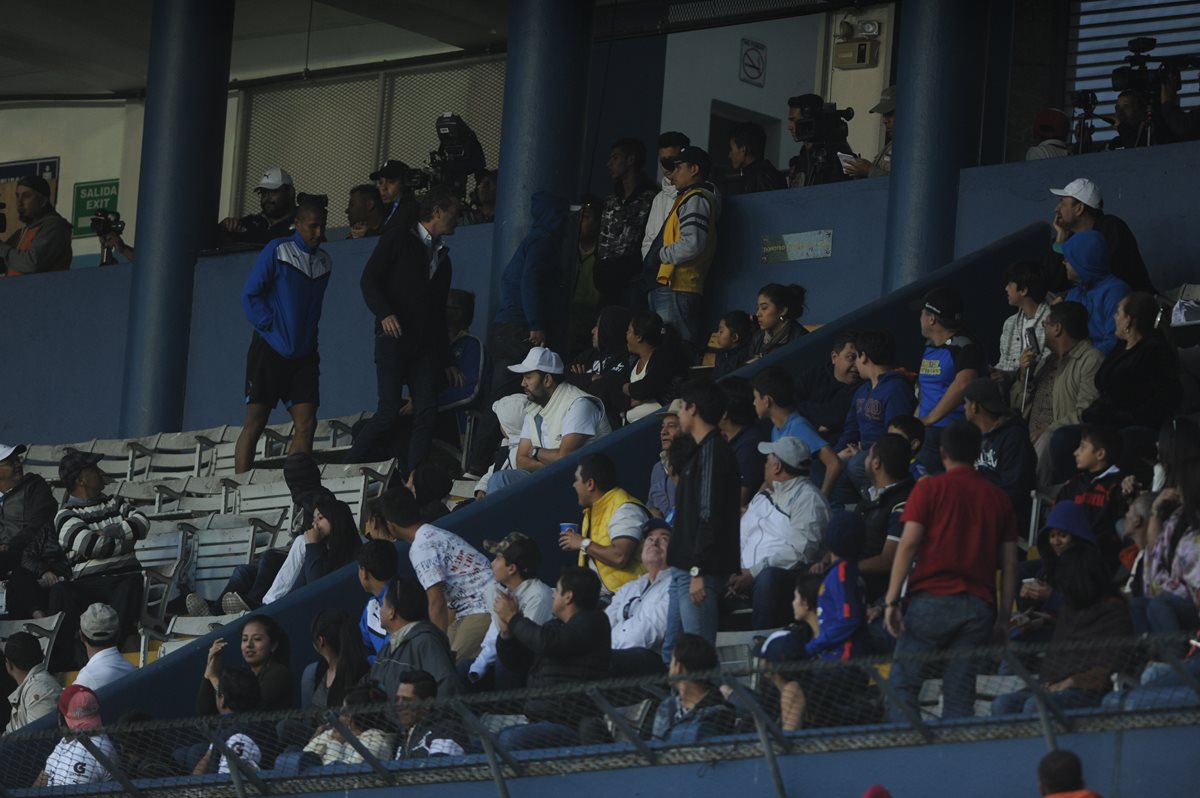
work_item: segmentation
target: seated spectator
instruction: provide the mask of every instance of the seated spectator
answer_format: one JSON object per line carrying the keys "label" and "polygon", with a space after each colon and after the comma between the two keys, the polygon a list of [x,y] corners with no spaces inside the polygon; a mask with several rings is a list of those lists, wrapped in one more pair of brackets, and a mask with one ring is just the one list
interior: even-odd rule
{"label": "seated spectator", "polygon": [[326,608],[318,612],[311,625],[311,640],[318,657],[317,662],[304,670],[301,681],[301,708],[326,709],[341,706],[351,690],[370,669],[360,634],[349,613],[342,609]]}
{"label": "seated spectator", "polygon": [[1059,749],[1050,752],[1043,757],[1038,766],[1038,778],[1040,794],[1046,798],[1101,798],[1098,794],[1084,788],[1081,762],[1078,756],[1072,752]]}
{"label": "seated spectator", "polygon": [[583,509],[581,532],[563,531],[559,537],[559,548],[569,552],[579,551],[577,565],[595,570],[601,580],[601,596],[607,599],[625,584],[638,578],[645,572],[636,555],[641,543],[642,527],[650,516],[642,503],[618,485],[616,467],[608,455],[597,453],[583,456],[577,466],[573,485],[580,505]]}
{"label": "seated spectator", "polygon": [[712,376],[713,380],[720,380],[738,369],[750,359],[750,349],[753,332],[751,317],[741,311],[730,311],[722,316],[718,324],[714,347],[716,351]]}
{"label": "seated spectator", "polygon": [[1032,130],[1038,143],[1031,146],[1026,150],[1025,161],[1047,159],[1066,156],[1071,153],[1066,143],[1069,133],[1071,120],[1069,116],[1058,108],[1045,108],[1038,112]]}
{"label": "seated spectator", "polygon": [[522,375],[521,384],[525,393],[535,406],[525,417],[516,458],[516,468],[495,473],[489,483],[489,492],[495,492],[565,457],[590,441],[611,431],[602,401],[564,380],[562,361],[558,354],[544,347],[533,347],[521,364],[510,366],[509,370]]}
{"label": "seated spectator", "polygon": [[488,466],[473,488],[473,495],[478,499],[487,494],[493,475],[502,471],[516,468],[516,458],[519,447],[521,433],[527,413],[536,406],[525,394],[512,394],[498,400],[492,404],[493,413],[498,418],[504,439],[504,446],[498,450],[496,460]]}
{"label": "seated spectator", "polygon": [[[295,707],[295,687],[288,664],[289,647],[286,633],[278,621],[267,615],[251,615],[242,627],[240,651],[244,668],[257,679],[261,708],[267,711],[291,709]],[[223,675],[229,670],[222,661],[222,654],[228,642],[224,639],[218,639],[210,646],[205,670],[196,701],[196,714],[202,716],[219,715],[218,694],[221,688]]]}
{"label": "seated spectator", "polygon": [[279,166],[269,168],[262,176],[255,189],[260,201],[260,212],[239,218],[227,217],[218,224],[216,240],[218,248],[251,247],[262,247],[272,240],[290,235],[293,220],[296,210],[296,198],[292,176]]}
{"label": "seated spectator", "polygon": [[388,634],[381,621],[381,604],[391,582],[396,578],[398,570],[398,555],[395,544],[391,541],[389,532],[389,539],[371,539],[361,547],[356,557],[359,583],[370,597],[363,610],[359,625],[360,635],[370,663],[374,661],[376,655],[388,644]]}
{"label": "seated spectator", "polygon": [[775,441],[783,437],[799,438],[817,461],[810,470],[810,479],[819,486],[826,497],[830,496],[844,467],[830,445],[805,417],[796,411],[795,386],[789,374],[780,366],[769,366],[756,374],[752,381],[755,411],[760,418],[769,420],[772,426],[770,440]]}
{"label": "seated spectator", "polygon": [[669,587],[673,572],[666,561],[671,531],[666,522],[660,519],[650,519],[644,524],[640,558],[646,572],[633,581],[627,582],[616,592],[606,610],[611,626],[612,660],[614,676],[628,676],[662,672],[661,650],[666,631],[669,597]]}
{"label": "seated spectator", "polygon": [[1021,605],[1034,606],[1047,613],[1057,613],[1062,604],[1062,594],[1058,591],[1059,577],[1057,570],[1058,562],[1064,552],[1077,546],[1086,546],[1097,548],[1096,536],[1082,507],[1068,500],[1056,503],[1048,515],[1044,526],[1039,533],[1036,543],[1039,559],[1025,561],[1021,569],[1022,574],[1033,573],[1033,580],[1024,580],[1018,595]]}
{"label": "seated spectator", "polygon": [[499,622],[494,610],[496,594],[503,591],[515,596],[521,615],[538,624],[545,624],[552,616],[552,589],[536,577],[542,561],[539,548],[532,539],[520,532],[511,532],[498,542],[485,540],[483,546],[493,557],[491,568],[494,581],[490,583],[485,594],[485,602],[490,614],[491,622],[483,641],[479,655],[471,660],[460,660],[459,673],[465,672],[468,688],[472,690],[500,690],[517,689],[524,686],[523,674],[513,674],[498,660],[497,641],[499,637]]}
{"label": "seated spectator", "polygon": [[1074,285],[1066,294],[1064,300],[1081,303],[1088,312],[1089,337],[1100,352],[1106,354],[1113,350],[1117,343],[1115,314],[1122,299],[1132,291],[1128,285],[1110,272],[1110,252],[1103,236],[1093,230],[1074,235],[1062,247],[1069,281]]}
{"label": "seated spectator", "polygon": [[1077,178],[1061,189],[1050,189],[1051,193],[1060,197],[1055,209],[1052,223],[1055,231],[1055,239],[1048,257],[1048,288],[1053,291],[1065,290],[1068,284],[1061,254],[1065,243],[1072,235],[1089,230],[1094,230],[1102,235],[1111,254],[1110,268],[1113,275],[1125,282],[1133,291],[1156,293],[1135,238],[1127,224],[1117,216],[1103,212],[1104,204],[1100,188],[1088,178]]}
{"label": "seated spectator", "polygon": [[627,350],[636,360],[629,371],[628,380],[623,387],[626,423],[632,423],[667,405],[678,395],[679,387],[687,373],[687,364],[673,330],[665,327],[658,315],[651,311],[640,311],[633,314],[626,332]]}
{"label": "seated spectator", "polygon": [[920,461],[919,454],[923,447],[926,429],[925,425],[915,416],[908,415],[892,417],[888,421],[887,432],[899,435],[908,442],[911,450],[911,457],[909,463],[909,472],[914,481],[919,481],[928,475],[928,471]]}
{"label": "seated spectator", "polygon": [[421,465],[410,471],[403,485],[415,499],[423,518],[430,523],[448,514],[450,509],[445,505],[453,488],[453,480],[447,471],[440,466],[427,463]]}
{"label": "seated spectator", "polygon": [[1200,484],[1197,480],[1200,472],[1195,466],[1200,453],[1200,426],[1189,418],[1179,418],[1164,427],[1160,440],[1160,454],[1168,487],[1159,493],[1152,505],[1146,538],[1146,555],[1144,559],[1144,597],[1132,602],[1135,629],[1138,633],[1153,632],[1159,633],[1195,630],[1200,623],[1196,606],[1200,603]]}
{"label": "seated spectator", "polygon": [[908,497],[917,482],[908,469],[911,450],[907,441],[900,435],[889,432],[879,437],[868,451],[864,464],[871,483],[866,493],[867,501],[856,508],[863,518],[866,529],[862,554],[857,566],[865,584],[867,601],[873,604],[885,595],[895,555],[903,530],[901,519]]}
{"label": "seated spectator", "polygon": [[787,188],[787,178],[764,156],[766,145],[766,133],[762,126],[752,122],[743,122],[733,127],[729,135],[729,160],[731,165],[737,172],[737,177],[728,181],[724,192],[728,195],[757,193]]}
{"label": "seated spectator", "polygon": [[916,404],[912,386],[905,374],[895,367],[896,351],[894,336],[885,331],[865,331],[855,336],[857,354],[855,368],[862,381],[854,392],[850,409],[847,413],[841,434],[833,448],[846,465],[845,475],[855,490],[846,501],[855,503],[870,484],[865,465],[867,454],[873,444],[886,430],[887,421],[897,416],[911,415]]}
{"label": "seated spectator", "polygon": [[1101,552],[1113,573],[1118,569],[1121,544],[1116,523],[1125,515],[1126,503],[1122,489],[1124,476],[1118,464],[1121,460],[1122,444],[1120,435],[1112,428],[1086,424],[1082,429],[1080,443],[1075,453],[1076,474],[1062,486],[1057,495],[1057,501],[1071,501],[1082,507],[1088,522],[1094,533]]}
{"label": "seated spectator", "polygon": [[591,194],[581,197],[576,265],[567,322],[567,352],[573,354],[587,347],[589,323],[595,318],[602,301],[597,286],[595,269],[598,249],[600,202],[598,198]]}
{"label": "seated spectator", "polygon": [[716,736],[732,733],[736,719],[733,707],[725,701],[721,691],[711,680],[720,666],[715,647],[702,637],[684,633],[676,639],[668,672],[672,680],[672,692],[658,707],[652,727],[652,739],[669,744],[688,744]]}
{"label": "seated spectator", "polygon": [[[1064,607],[1055,620],[1052,643],[1067,647],[1067,651],[1051,646],[1040,666],[1039,675],[1042,688],[1061,709],[1099,706],[1104,694],[1112,689],[1111,674],[1125,668],[1127,652],[1122,646],[1088,649],[1071,649],[1069,643],[1133,637],[1133,629],[1128,606],[1118,594],[1110,570],[1097,550],[1087,546],[1070,547],[1060,555],[1056,567],[1056,581],[1064,599]],[[992,715],[1038,712],[1038,700],[1031,689],[997,696],[992,705]]]}
{"label": "seated spectator", "polygon": [[1044,323],[1051,308],[1046,301],[1045,271],[1041,264],[1028,261],[1020,261],[1008,266],[1004,274],[1007,303],[1016,309],[1016,313],[1006,319],[1003,325],[1000,340],[1000,357],[992,371],[991,378],[1004,382],[1010,382],[1016,375],[1031,332],[1037,343],[1036,350],[1038,354],[1046,348]]}
{"label": "seated spectator", "polygon": [[979,473],[1002,489],[1010,499],[1019,524],[1024,524],[1029,516],[1032,501],[1031,492],[1036,486],[1036,456],[1030,442],[1028,429],[1020,418],[1010,412],[1010,407],[997,382],[981,376],[968,384],[964,394],[965,419],[976,426],[982,434],[981,452],[975,465]]}
{"label": "seated spectator", "polygon": [[428,596],[428,619],[447,636],[458,661],[477,657],[490,620],[484,597],[492,578],[490,566],[485,556],[453,533],[425,522],[415,498],[406,490],[392,490],[381,498],[381,510],[394,537],[410,544],[408,555],[417,577]]}
{"label": "seated spectator", "polygon": [[772,283],[762,287],[758,294],[755,317],[758,328],[751,341],[750,361],[757,360],[781,348],[807,334],[807,330],[799,321],[805,310],[806,289],[802,286]]}
{"label": "seated spectator", "polygon": [[51,202],[50,185],[39,175],[27,175],[16,180],[15,195],[17,216],[22,226],[12,233],[0,246],[0,278],[69,269],[72,259],[71,224],[58,213]]}
{"label": "seated spectator", "polygon": [[1129,502],[1124,519],[1123,536],[1129,545],[1121,551],[1121,562],[1124,567],[1123,575],[1122,594],[1128,598],[1139,598],[1144,595],[1144,561],[1146,550],[1148,529],[1151,510],[1155,495],[1146,491]]}
{"label": "seated spectator", "polygon": [[765,458],[758,448],[763,439],[763,433],[754,408],[753,390],[749,381],[743,378],[732,377],[718,383],[726,398],[726,409],[718,426],[721,434],[733,450],[739,468],[741,493],[741,505],[744,509],[761,486]]}
{"label": "seated spectator", "polygon": [[[896,104],[895,97],[895,85],[882,89],[879,102],[870,109],[868,113],[879,114],[885,135],[885,144],[873,162],[862,158],[856,158],[842,167],[845,174],[855,178],[871,178],[890,175],[892,164],[892,155],[894,139],[894,125]],[[850,152],[848,148],[837,152]]]}
{"label": "seated spectator", "polygon": [[937,288],[926,295],[920,318],[921,332],[926,341],[918,376],[919,396],[918,417],[926,429],[923,446],[918,456],[923,466],[931,473],[941,472],[940,435],[944,427],[953,421],[965,419],[963,396],[967,386],[973,379],[986,374],[987,368],[981,351],[972,338],[963,332],[965,324],[962,298],[955,289]]}
{"label": "seated spectator", "polygon": [[435,677],[439,697],[446,697],[456,694],[459,689],[457,675],[449,640],[442,630],[429,621],[429,608],[425,593],[420,583],[412,577],[400,576],[392,582],[382,600],[380,619],[389,636],[387,645],[380,651],[370,671],[370,679],[380,685],[386,695],[395,695],[401,673],[412,670],[425,670]]}
{"label": "seated spectator", "polygon": [[12,709],[4,733],[8,734],[54,712],[62,689],[56,678],[47,671],[44,665],[44,654],[37,638],[31,632],[14,632],[4,643],[3,651],[5,671],[18,687],[7,697]]}
{"label": "seated spectator", "polygon": [[395,759],[421,759],[442,756],[462,756],[465,752],[467,741],[462,729],[462,725],[440,707],[429,705],[438,693],[437,680],[430,673],[420,670],[411,670],[399,675],[399,684],[394,695],[396,703],[397,718],[404,730],[401,743],[395,752]]}
{"label": "seated spectator", "polygon": [[585,350],[574,358],[565,378],[571,384],[597,397],[603,402],[608,415],[610,426],[615,427],[621,425],[621,409],[627,401],[623,391],[624,385],[628,383],[633,359],[628,350],[627,333],[632,313],[624,306],[607,306],[601,309],[591,330],[591,348]]}
{"label": "seated spectator", "polygon": [[823,534],[824,546],[833,558],[829,561],[819,593],[817,612],[820,623],[817,636],[806,645],[806,652],[811,656],[830,661],[844,661],[867,653],[867,643],[864,598],[860,584],[858,562],[862,555],[865,543],[866,527],[863,518],[854,512],[843,510],[835,513],[829,518]]}
{"label": "seated spectator", "polygon": [[121,623],[116,635],[122,640],[133,631],[141,617],[143,573],[134,550],[137,541],[145,539],[150,527],[150,521],[130,503],[104,494],[105,474],[96,466],[103,455],[72,451],[62,457],[58,474],[67,492],[66,506],[57,513],[54,520],[55,536],[70,565],[70,579],[59,580],[50,587],[46,610],[47,614],[64,613],[52,665],[57,671],[78,668],[79,653],[74,649],[80,614],[91,604],[102,601],[116,610]]}
{"label": "seated spectator", "polygon": [[475,296],[472,292],[450,287],[447,295],[446,322],[453,364],[459,373],[451,373],[451,378],[438,394],[437,405],[442,419],[452,412],[455,420],[453,442],[458,444],[465,431],[466,420],[464,408],[474,403],[480,391],[485,359],[484,347],[479,338],[470,334],[475,312]]}
{"label": "seated spectator", "polygon": [[625,138],[613,143],[607,162],[608,175],[613,181],[613,192],[604,199],[602,210],[598,208],[599,242],[595,286],[599,289],[604,305],[622,305],[636,310],[644,299],[645,288],[641,281],[642,257],[639,244],[646,231],[648,217],[658,191],[645,172],[646,147],[639,139]]}
{"label": "seated spectator", "polygon": [[366,183],[354,187],[350,190],[346,215],[349,226],[348,237],[354,239],[378,236],[382,233],[385,219],[384,204],[378,188],[374,184]]}
{"label": "seated spectator", "polygon": [[667,475],[667,461],[668,451],[673,440],[677,439],[681,433],[679,423],[678,412],[682,403],[679,399],[674,399],[667,408],[655,414],[661,419],[659,435],[661,450],[658,461],[652,466],[646,508],[651,515],[658,518],[665,518],[674,510],[675,484]]}
{"label": "seated spectator", "polygon": [[[610,674],[611,630],[607,615],[598,608],[601,584],[598,576],[591,570],[573,566],[564,569],[553,593],[553,619],[539,625],[521,615],[516,597],[498,591],[494,608],[500,628],[498,652],[501,661],[510,670],[526,674],[528,688],[572,685],[604,678]],[[498,743],[509,751],[578,744],[580,721],[599,714],[599,710],[591,700],[581,693],[569,695],[527,699],[522,711],[530,721],[527,725],[508,727],[498,734]]]}
{"label": "seated spectator", "polygon": [[1088,339],[1086,308],[1076,302],[1060,302],[1052,307],[1044,322],[1046,350],[1044,358],[1029,350],[1022,356],[1021,369],[1009,395],[1013,409],[1019,409],[1027,420],[1038,461],[1038,486],[1047,486],[1053,483],[1053,462],[1050,453],[1050,445],[1054,432],[1065,426],[1079,424],[1083,413],[1097,398],[1095,376],[1104,358]]}
{"label": "seated spectator", "polygon": [[800,683],[801,678],[812,677],[813,673],[802,673],[783,667],[790,663],[811,660],[805,648],[819,633],[818,605],[823,576],[819,574],[796,572],[792,605],[793,621],[786,628],[773,632],[755,650],[755,655],[769,664],[767,675],[780,694],[780,726],[785,731],[793,731],[802,727],[805,714],[809,712],[808,696]]}
{"label": "seated spectator", "polygon": [[811,459],[809,448],[799,438],[783,437],[772,443],[759,443],[759,451],[767,456],[764,472],[764,490],[752,499],[740,522],[740,546],[741,570],[728,578],[726,594],[733,597],[751,598],[753,629],[770,629],[785,625],[789,619],[788,600],[794,585],[794,571],[808,568],[821,561],[824,554],[823,535],[830,518],[830,508],[827,500],[806,477]]}
{"label": "seated spectator", "polygon": [[78,673],[73,683],[94,690],[98,690],[136,670],[135,666],[122,656],[118,648],[123,639],[120,635],[120,621],[115,610],[107,604],[93,603],[84,611],[79,620],[79,636],[86,652],[87,662]]}
{"label": "seated spectator", "polygon": [[833,338],[830,353],[830,363],[817,365],[801,373],[795,381],[796,411],[806,418],[829,443],[835,442],[840,435],[860,380],[856,365],[858,353],[855,342],[856,332],[844,330]]}
{"label": "seated spectator", "polygon": [[[226,671],[221,675],[215,697],[217,711],[221,715],[230,715],[257,711],[263,707],[260,681],[248,670],[239,668]],[[261,728],[250,725],[221,726],[219,732],[223,738],[224,746],[233,752],[241,761],[255,770],[259,770],[263,763],[263,742]],[[237,766],[230,763],[226,754],[220,752],[214,743],[209,746],[192,771],[192,775],[204,775],[209,773],[228,774]],[[214,771],[213,759],[217,760]]]}
{"label": "seated spectator", "polygon": [[54,534],[53,520],[56,512],[56,502],[46,481],[38,474],[24,472],[21,458],[27,448],[23,445],[14,446],[0,443],[0,517],[0,579],[6,582],[6,615],[10,618],[21,619],[33,617],[35,611],[44,610],[45,600],[43,588],[69,576],[70,568]]}
{"label": "seated spectator", "polygon": [[[389,720],[379,711],[362,711],[359,707],[375,707],[384,703],[387,699],[383,691],[373,685],[359,685],[349,689],[340,705],[344,709],[339,720],[376,759],[384,761],[391,759],[396,748],[395,735],[388,731]],[[317,754],[323,766],[339,763],[350,764],[361,764],[364,760],[362,754],[342,736],[338,729],[330,726],[325,728],[304,746],[303,751]]]}
{"label": "seated spectator", "polygon": [[[294,540],[287,557],[262,600],[262,604],[269,604],[312,583],[354,561],[361,544],[353,512],[350,507],[326,489],[311,495],[312,521],[308,529]],[[239,597],[237,591],[228,591],[222,601],[222,608],[231,603],[237,612],[255,609],[252,596],[239,607],[233,601],[226,601],[230,596]]]}
{"label": "seated spectator", "polygon": [[[80,741],[82,733],[101,728],[102,722],[100,706],[94,691],[84,686],[73,684],[62,691],[58,698],[58,726],[64,735],[47,758],[42,771],[32,785],[36,788],[100,783],[112,781],[112,775]],[[116,761],[116,749],[108,734],[87,735],[89,740],[110,762]]]}

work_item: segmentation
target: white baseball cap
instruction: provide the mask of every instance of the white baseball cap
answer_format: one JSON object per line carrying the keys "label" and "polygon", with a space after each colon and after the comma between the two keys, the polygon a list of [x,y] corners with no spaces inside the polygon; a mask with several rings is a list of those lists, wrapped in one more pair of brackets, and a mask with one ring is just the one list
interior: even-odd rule
{"label": "white baseball cap", "polygon": [[263,175],[256,187],[258,189],[277,190],[285,185],[290,186],[294,186],[293,179],[290,174],[280,167],[276,166],[267,170]]}
{"label": "white baseball cap", "polygon": [[1078,178],[1071,181],[1062,189],[1050,189],[1051,193],[1057,196],[1064,196],[1073,198],[1094,209],[1102,209],[1103,201],[1100,189],[1093,181],[1085,178]]}
{"label": "white baseball cap", "polygon": [[758,451],[763,454],[772,454],[783,463],[793,468],[799,467],[811,459],[811,450],[800,438],[788,436],[780,438],[774,442],[759,442]]}
{"label": "white baseball cap", "polygon": [[563,361],[559,355],[546,347],[537,346],[530,349],[522,363],[507,367],[511,372],[524,373],[535,371],[552,374],[562,374],[564,370]]}
{"label": "white baseball cap", "polygon": [[21,455],[26,451],[27,447],[24,445],[13,445],[0,443],[0,461],[5,460],[14,455]]}

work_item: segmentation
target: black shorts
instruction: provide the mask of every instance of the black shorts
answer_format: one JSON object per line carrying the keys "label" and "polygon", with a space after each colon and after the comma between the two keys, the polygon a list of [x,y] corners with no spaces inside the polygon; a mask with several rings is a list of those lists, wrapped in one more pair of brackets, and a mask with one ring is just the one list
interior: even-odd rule
{"label": "black shorts", "polygon": [[319,354],[315,351],[306,356],[296,359],[288,359],[279,354],[258,334],[254,333],[247,353],[245,387],[245,404],[261,404],[273,409],[281,400],[287,408],[300,404],[319,405]]}

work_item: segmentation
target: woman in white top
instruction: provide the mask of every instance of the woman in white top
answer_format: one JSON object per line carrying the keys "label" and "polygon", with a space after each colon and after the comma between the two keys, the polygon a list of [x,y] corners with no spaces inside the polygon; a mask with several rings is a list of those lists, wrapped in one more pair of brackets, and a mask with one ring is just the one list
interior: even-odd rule
{"label": "woman in white top", "polygon": [[626,332],[627,349],[638,359],[630,371],[630,381],[624,385],[623,392],[629,399],[629,408],[625,414],[626,423],[631,423],[656,411],[670,402],[678,393],[678,385],[687,370],[674,339],[674,331],[666,328],[658,314],[651,311],[641,311],[633,314]]}

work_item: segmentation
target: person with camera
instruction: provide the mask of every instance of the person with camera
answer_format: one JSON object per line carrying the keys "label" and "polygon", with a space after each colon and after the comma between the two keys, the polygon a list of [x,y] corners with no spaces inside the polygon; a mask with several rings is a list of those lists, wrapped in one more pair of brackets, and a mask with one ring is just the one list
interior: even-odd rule
{"label": "person with camera", "polygon": [[406,181],[413,172],[404,162],[390,158],[368,177],[376,183],[383,205],[384,222],[382,227],[385,232],[396,228],[405,229],[417,222],[415,211],[416,207],[413,191]]}
{"label": "person with camera", "polygon": [[842,169],[837,153],[851,151],[846,138],[845,112],[838,112],[833,105],[828,113],[823,98],[815,94],[808,94],[788,98],[787,128],[794,141],[802,143],[801,151],[789,161],[789,187],[799,187],[843,181],[850,178]]}
{"label": "person with camera", "polygon": [[1178,99],[1178,91],[1180,87],[1175,80],[1164,80],[1160,85],[1160,116],[1168,130],[1171,140],[1179,142],[1200,139],[1200,111],[1195,110],[1185,111],[1180,107]]}
{"label": "person with camera", "polygon": [[262,246],[276,239],[289,235],[296,210],[296,197],[292,175],[276,165],[265,172],[255,188],[260,200],[260,212],[239,218],[227,217],[218,224],[217,247]]}
{"label": "person with camera", "polygon": [[885,142],[884,146],[873,162],[858,157],[844,166],[845,173],[854,178],[889,176],[891,170],[894,133],[895,97],[895,86],[889,86],[882,91],[879,101],[869,112],[880,114],[885,133]]}
{"label": "person with camera", "polygon": [[350,227],[349,238],[361,238],[379,236],[383,232],[385,215],[384,203],[378,188],[374,185],[367,183],[356,186],[350,190],[346,216]]}
{"label": "person with camera", "polygon": [[24,225],[0,244],[0,277],[5,277],[68,269],[72,259],[71,224],[56,211],[50,200],[51,191],[48,182],[39,175],[28,175],[18,179],[16,187],[16,208],[19,221]]}

